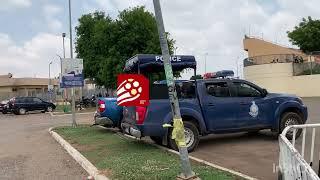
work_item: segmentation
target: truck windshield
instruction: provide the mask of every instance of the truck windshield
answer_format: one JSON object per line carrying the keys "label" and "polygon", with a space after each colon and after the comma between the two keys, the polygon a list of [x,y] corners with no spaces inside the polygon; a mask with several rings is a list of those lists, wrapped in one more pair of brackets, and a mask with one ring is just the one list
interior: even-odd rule
{"label": "truck windshield", "polygon": [[[194,98],[196,97],[195,92],[195,86],[194,82],[187,81],[189,82],[180,82],[176,83],[176,87],[177,93],[179,99],[187,99]],[[152,84],[150,87],[150,100],[159,99],[168,99],[168,89],[167,84],[163,83],[159,83],[161,84]]]}

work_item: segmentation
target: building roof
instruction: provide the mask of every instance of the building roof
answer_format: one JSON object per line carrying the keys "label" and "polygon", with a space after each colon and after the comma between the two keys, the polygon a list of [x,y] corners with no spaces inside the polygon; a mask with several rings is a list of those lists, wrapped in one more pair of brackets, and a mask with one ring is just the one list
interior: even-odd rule
{"label": "building roof", "polygon": [[[0,87],[15,86],[47,86],[49,83],[49,79],[47,78],[10,78],[6,75],[0,75]],[[51,79],[51,83],[54,85],[58,85],[59,84],[59,80],[57,79]]]}
{"label": "building roof", "polygon": [[301,50],[283,46],[266,40],[255,37],[253,37],[245,36],[245,39],[244,37],[243,42],[244,50],[248,51],[248,55],[249,57],[262,56],[268,55],[283,54],[294,54],[298,55],[305,56],[305,55]]}

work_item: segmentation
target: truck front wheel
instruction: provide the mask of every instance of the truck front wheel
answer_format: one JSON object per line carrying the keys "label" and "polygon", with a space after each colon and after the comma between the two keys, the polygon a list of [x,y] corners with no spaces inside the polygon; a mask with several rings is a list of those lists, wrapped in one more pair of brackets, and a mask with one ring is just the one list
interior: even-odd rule
{"label": "truck front wheel", "polygon": [[[287,126],[294,125],[298,125],[303,124],[302,117],[298,114],[294,112],[287,112],[282,115],[280,125],[280,134]],[[290,140],[294,139],[293,138],[293,130],[291,129],[287,132],[286,137]],[[297,129],[296,134],[296,139],[300,136],[302,131],[301,129]]]}
{"label": "truck front wheel", "polygon": [[[200,140],[199,133],[199,132],[195,124],[191,122],[187,121],[184,121],[184,128],[186,144],[188,151],[188,152],[192,152],[197,147]],[[170,148],[175,150],[178,151],[179,149],[174,139],[170,138],[172,137],[172,128],[169,133],[168,145]]]}

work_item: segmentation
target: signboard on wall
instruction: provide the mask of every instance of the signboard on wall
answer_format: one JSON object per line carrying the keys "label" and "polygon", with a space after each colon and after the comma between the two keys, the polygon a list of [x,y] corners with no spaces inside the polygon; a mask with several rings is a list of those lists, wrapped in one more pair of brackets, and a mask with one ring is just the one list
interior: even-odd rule
{"label": "signboard on wall", "polygon": [[83,87],[84,83],[83,70],[83,61],[82,59],[78,59],[64,58],[66,59],[62,59],[62,76],[60,84],[61,88],[62,88]]}

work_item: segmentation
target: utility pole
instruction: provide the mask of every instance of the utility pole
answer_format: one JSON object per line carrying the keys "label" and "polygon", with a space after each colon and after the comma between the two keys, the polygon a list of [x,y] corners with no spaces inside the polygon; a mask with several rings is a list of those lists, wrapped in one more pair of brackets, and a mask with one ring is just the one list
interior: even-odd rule
{"label": "utility pole", "polygon": [[49,101],[52,102],[51,91],[51,70],[52,60],[49,64],[49,84],[48,89],[49,97]]}
{"label": "utility pole", "polygon": [[207,65],[206,64],[208,53],[205,53],[205,59],[204,66],[205,64],[204,70],[205,68],[205,74],[206,72],[206,67]]}
{"label": "utility pole", "polygon": [[175,85],[172,68],[170,60],[169,50],[165,30],[162,15],[161,8],[159,0],[153,0],[155,14],[155,18],[156,18],[159,36],[161,49],[162,51],[164,67],[166,78],[168,89],[169,96],[171,107],[173,114],[173,132],[175,132],[175,137],[173,136],[179,149],[181,164],[182,170],[182,174],[178,176],[178,179],[192,179],[196,178],[195,174],[192,171],[191,166],[189,161],[188,152],[185,141],[184,128],[183,123],[180,112],[179,104],[176,91]]}
{"label": "utility pole", "polygon": [[[75,91],[74,87],[71,88],[72,104],[72,127],[76,127],[77,126],[75,114]],[[71,11],[71,0],[69,0],[69,22],[70,38],[70,54],[72,60],[73,58],[73,54],[72,37],[72,28]]]}
{"label": "utility pole", "polygon": [[239,56],[237,56],[236,63],[237,77],[239,80],[239,65],[238,60],[239,62]]}
{"label": "utility pole", "polygon": [[[63,42],[62,46],[63,44],[63,56],[64,60],[66,58],[65,55],[65,41],[66,33],[62,33],[62,38]],[[62,94],[63,98],[63,101],[64,103],[67,96],[67,89],[62,88],[62,92],[63,96]],[[62,59],[59,55],[61,63],[60,66],[61,64],[61,69],[60,82],[62,82],[63,71],[62,68]]]}
{"label": "utility pole", "polygon": [[65,41],[66,33],[62,33],[63,47],[63,58],[67,58],[65,56]]}

